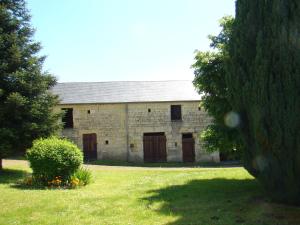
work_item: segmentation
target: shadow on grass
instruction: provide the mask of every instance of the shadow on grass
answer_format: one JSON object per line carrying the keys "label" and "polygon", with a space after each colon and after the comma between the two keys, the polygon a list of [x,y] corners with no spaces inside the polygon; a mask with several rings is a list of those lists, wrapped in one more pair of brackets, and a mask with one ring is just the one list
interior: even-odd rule
{"label": "shadow on grass", "polygon": [[241,166],[239,162],[227,163],[221,163],[209,162],[205,163],[201,162],[190,163],[176,162],[156,163],[133,162],[128,162],[111,160],[95,160],[97,161],[93,161],[85,162],[85,164],[95,165],[112,166],[119,166],[140,167],[152,167],[171,168],[175,168],[173,167],[180,168],[192,168],[205,167],[209,168],[224,167]]}
{"label": "shadow on grass", "polygon": [[28,172],[23,170],[13,169],[2,169],[4,170],[0,171],[0,184],[9,184],[10,187],[13,188],[25,190],[40,190],[45,189],[44,187],[32,186],[24,185],[22,182],[25,178],[30,176],[32,174]]}
{"label": "shadow on grass", "polygon": [[0,184],[1,184],[18,183],[16,182],[20,181],[25,177],[31,174],[23,170],[13,169],[4,169],[0,171]]}
{"label": "shadow on grass", "polygon": [[289,209],[292,212],[290,217],[286,216],[287,206],[272,204],[265,196],[257,181],[249,179],[244,180],[226,179],[208,179],[206,180],[192,180],[186,184],[171,186],[165,188],[149,191],[149,196],[143,199],[146,203],[148,209],[156,211],[165,215],[171,215],[177,217],[176,221],[169,223],[169,225],[208,224],[245,224],[249,225],[258,224],[264,225],[273,224],[300,224],[300,208],[293,207]]}

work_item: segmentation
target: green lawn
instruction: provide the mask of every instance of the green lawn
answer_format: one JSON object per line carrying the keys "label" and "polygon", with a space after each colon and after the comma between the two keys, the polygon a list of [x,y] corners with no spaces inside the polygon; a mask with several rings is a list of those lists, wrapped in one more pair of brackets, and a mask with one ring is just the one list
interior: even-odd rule
{"label": "green lawn", "polygon": [[275,225],[300,224],[300,208],[285,206],[271,203],[266,199],[257,182],[242,168],[149,168],[141,167],[101,166],[93,165],[89,166],[93,172],[94,182],[86,187],[73,190],[42,190],[22,189],[14,185],[17,181],[28,174],[30,170],[24,161],[5,160],[4,165],[6,170],[0,174],[0,191],[1,195],[0,208],[0,224],[6,225],[13,224],[84,224],[97,224],[106,225],[115,224],[126,225],[159,224],[180,225],[197,224],[201,225],[220,224],[228,225],[235,224],[248,224]]}

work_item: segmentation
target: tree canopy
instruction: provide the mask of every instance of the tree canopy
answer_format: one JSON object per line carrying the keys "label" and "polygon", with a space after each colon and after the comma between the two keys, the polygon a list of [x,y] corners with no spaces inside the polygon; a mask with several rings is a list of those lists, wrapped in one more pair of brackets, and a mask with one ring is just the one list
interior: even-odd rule
{"label": "tree canopy", "polygon": [[201,134],[201,138],[207,151],[218,151],[227,155],[233,159],[240,159],[242,154],[243,148],[239,133],[235,126],[230,126],[232,125],[227,123],[226,119],[232,115],[232,108],[227,97],[227,89],[225,77],[226,69],[226,59],[228,56],[228,45],[232,31],[232,29],[234,18],[227,15],[220,20],[221,32],[216,36],[208,36],[211,42],[210,46],[213,50],[211,51],[202,52],[197,50],[195,58],[196,62],[192,66],[195,70],[194,85],[202,96],[201,104],[208,113],[213,119],[212,124],[207,127]]}
{"label": "tree canopy", "polygon": [[241,118],[240,130],[245,146],[245,168],[261,182],[275,200],[295,204],[300,204],[300,103],[300,36],[299,30],[300,20],[300,2],[292,0],[270,0],[266,1],[256,0],[237,0],[234,27],[229,45],[229,58],[227,66],[226,81],[228,89],[228,98],[234,110]]}
{"label": "tree canopy", "polygon": [[24,0],[0,0],[0,141],[0,168],[1,166],[1,159],[10,155],[18,151],[23,151],[30,146],[33,140],[39,137],[45,137],[56,131],[60,126],[58,120],[60,115],[53,112],[53,106],[58,103],[58,97],[50,93],[49,89],[56,83],[56,79],[50,74],[43,71],[42,67],[45,57],[38,55],[41,45],[33,40],[34,29],[30,26],[30,16]]}

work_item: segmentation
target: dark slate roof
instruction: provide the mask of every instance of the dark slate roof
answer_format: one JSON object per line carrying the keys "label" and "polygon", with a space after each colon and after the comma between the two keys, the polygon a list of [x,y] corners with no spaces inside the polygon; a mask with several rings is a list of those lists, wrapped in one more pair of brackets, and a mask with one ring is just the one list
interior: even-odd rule
{"label": "dark slate roof", "polygon": [[191,81],[115,81],[111,82],[81,82],[59,83],[51,90],[56,94],[60,96],[61,104],[75,104],[98,103],[122,103],[145,102],[158,102],[181,101],[197,101],[201,99],[200,95],[196,91]]}

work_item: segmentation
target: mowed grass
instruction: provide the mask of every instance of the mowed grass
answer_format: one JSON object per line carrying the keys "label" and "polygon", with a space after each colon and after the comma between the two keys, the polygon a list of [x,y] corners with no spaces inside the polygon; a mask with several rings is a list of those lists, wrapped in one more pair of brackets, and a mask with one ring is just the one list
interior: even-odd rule
{"label": "mowed grass", "polygon": [[259,185],[244,169],[239,167],[233,168],[151,168],[89,165],[94,177],[94,182],[86,187],[73,190],[47,190],[23,189],[15,185],[17,181],[28,175],[31,171],[25,161],[17,160],[6,160],[4,164],[5,170],[0,175],[0,224],[6,225],[13,224],[81,224],[85,225],[90,224],[108,225],[117,224],[124,225],[161,224],[180,225],[197,224],[201,225],[220,224],[228,225],[235,224],[246,224],[277,225],[300,224],[300,208],[271,203],[265,196]]}

